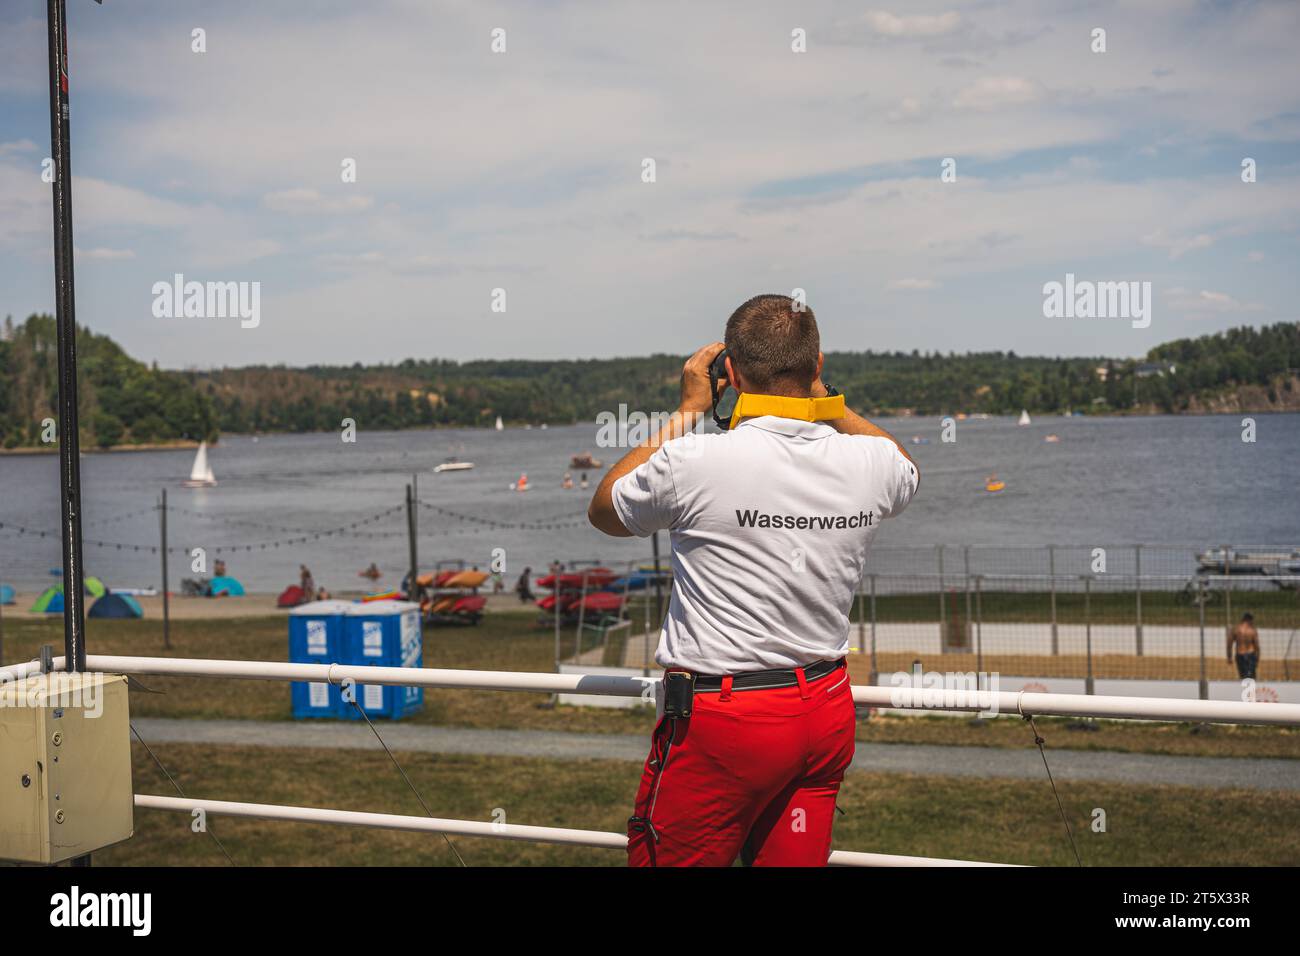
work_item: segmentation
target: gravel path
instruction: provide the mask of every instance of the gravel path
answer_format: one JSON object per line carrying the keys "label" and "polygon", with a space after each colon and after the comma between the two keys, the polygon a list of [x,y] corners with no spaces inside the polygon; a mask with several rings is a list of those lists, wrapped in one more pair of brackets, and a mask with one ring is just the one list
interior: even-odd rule
{"label": "gravel path", "polygon": [[[1048,742],[1047,753],[1053,775],[1059,780],[1090,780],[1135,784],[1164,784],[1211,788],[1300,791],[1300,759],[1193,757],[1056,749]],[[593,734],[524,730],[494,730],[381,723],[376,726],[393,751],[475,755],[644,761],[649,736]],[[379,749],[379,744],[366,724],[141,718],[133,722],[147,743],[201,743],[337,749]],[[1027,739],[1024,749],[858,743],[853,771],[924,774],[963,777],[1045,780],[1042,759]]]}

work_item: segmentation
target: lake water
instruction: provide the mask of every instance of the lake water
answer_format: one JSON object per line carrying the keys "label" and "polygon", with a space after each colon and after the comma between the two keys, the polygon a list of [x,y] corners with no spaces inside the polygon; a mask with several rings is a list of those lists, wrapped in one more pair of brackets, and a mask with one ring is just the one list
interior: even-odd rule
{"label": "lake water", "polygon": [[[422,569],[442,560],[463,559],[486,569],[493,548],[505,547],[510,579],[526,564],[539,569],[554,559],[623,562],[650,558],[649,541],[608,539],[587,526],[584,515],[589,493],[560,488],[571,454],[590,451],[609,465],[621,450],[597,448],[594,424],[539,429],[360,432],[354,445],[341,442],[338,435],[229,436],[209,452],[219,485],[212,489],[184,490],[193,450],[87,454],[82,465],[87,569],[113,586],[156,586],[160,581],[157,512],[150,510],[166,486],[170,502],[169,536],[172,547],[204,546],[252,591],[275,592],[296,581],[299,563],[307,563],[319,583],[338,591],[370,586],[356,573],[374,560],[385,573],[379,584],[396,587],[408,564],[404,488],[416,473],[421,501],[464,518],[419,509],[419,549]],[[923,471],[923,486],[908,512],[879,531],[873,569],[884,572],[913,569],[915,555],[938,545],[1017,549],[1056,545],[1113,546],[1135,543],[1185,546],[1185,565],[1196,549],[1229,543],[1300,547],[1300,508],[1296,481],[1300,457],[1300,415],[1256,415],[1257,441],[1242,442],[1242,416],[1121,418],[1041,418],[1024,428],[1007,419],[958,422],[956,443],[941,442],[939,419],[880,420],[899,438],[927,437],[931,443],[908,446]],[[59,564],[57,456],[0,456],[0,579],[21,588],[44,587]],[[343,534],[295,544],[284,540],[344,526],[389,509],[390,513]],[[452,454],[476,462],[472,471],[434,475],[431,468]],[[174,553],[169,564],[172,588],[191,573],[187,557]],[[984,478],[995,471],[1008,485],[999,496],[984,493]],[[466,517],[512,525],[560,523],[560,527],[494,528]],[[533,489],[521,494],[507,488],[524,471]],[[48,535],[17,534],[14,525]]]}

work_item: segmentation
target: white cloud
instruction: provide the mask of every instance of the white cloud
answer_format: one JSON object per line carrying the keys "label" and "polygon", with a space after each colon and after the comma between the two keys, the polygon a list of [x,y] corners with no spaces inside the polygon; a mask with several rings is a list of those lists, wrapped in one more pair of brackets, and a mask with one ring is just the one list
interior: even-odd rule
{"label": "white cloud", "polygon": [[294,214],[357,212],[365,211],[373,206],[373,199],[368,196],[351,194],[327,197],[318,190],[309,188],[295,188],[266,194],[263,198],[263,206],[273,211]]}
{"label": "white cloud", "polygon": [[1205,233],[1187,236],[1168,236],[1163,228],[1157,230],[1142,237],[1142,242],[1147,245],[1167,250],[1169,259],[1176,260],[1191,251],[1207,248],[1213,244],[1213,238]]}
{"label": "white cloud", "polygon": [[876,34],[891,37],[933,37],[952,33],[961,25],[961,17],[959,13],[951,11],[936,15],[905,15],[901,16],[885,11],[870,11],[863,16],[865,20]]}
{"label": "white cloud", "polygon": [[[947,3],[916,16],[905,6],[844,20],[836,2],[809,0],[798,12],[812,39],[808,55],[788,54],[788,9],[756,2],[742,19],[708,4],[692,8],[690,27],[623,3],[584,6],[581,36],[551,7],[509,7],[510,54],[487,53],[488,6],[377,0],[372,5],[333,5],[307,20],[280,4],[213,5],[207,55],[189,54],[187,14],[164,5],[92,18],[96,42],[78,41],[76,88],[97,90],[92,122],[74,92],[77,239],[88,249],[132,249],[137,259],[99,272],[261,279],[278,318],[257,357],[291,361],[395,358],[412,352],[411,323],[436,330],[443,355],[625,353],[699,345],[701,315],[723,316],[755,290],[806,287],[815,295],[828,347],[861,347],[863,311],[905,309],[908,317],[876,342],[903,347],[940,325],[954,348],[979,347],[990,335],[1023,348],[1016,304],[962,299],[972,284],[1038,270],[1055,276],[1107,255],[1166,284],[1239,288],[1221,258],[1190,253],[1230,238],[1288,260],[1273,243],[1300,223],[1300,189],[1242,189],[1232,176],[1202,175],[1181,162],[1209,142],[1279,140],[1300,108],[1290,45],[1300,18],[1288,5],[1249,5],[1230,15],[1171,3],[1119,6],[1108,15],[1124,38],[1122,55],[1087,52],[1094,13],[1066,2]],[[0,139],[26,145],[0,154],[0,287],[49,260],[49,189],[37,175],[49,130],[5,111]],[[43,116],[43,31],[29,69],[4,62],[9,21],[0,22],[0,90],[22,90],[17,116]],[[160,346],[163,361],[245,361],[246,336],[234,347],[196,328]],[[152,344],[132,299],[95,298],[107,331]],[[1268,303],[1291,299],[1279,266],[1250,267]],[[1148,144],[1162,162],[1110,180],[1114,160]],[[508,284],[510,314],[487,313],[487,293]],[[958,157],[958,183],[940,184],[936,157]],[[659,182],[641,184],[639,163],[648,154],[659,160]],[[358,159],[358,184],[339,183],[342,158]],[[969,306],[981,321],[954,324],[952,306]],[[1045,346],[1106,351],[1107,341]],[[1168,263],[1202,266],[1193,279]],[[1225,308],[1189,293],[1198,309]],[[1041,156],[1068,157],[1044,169]],[[364,342],[352,333],[365,315]]]}
{"label": "white cloud", "polygon": [[1035,82],[1027,78],[1015,76],[983,77],[974,83],[960,90],[953,99],[953,106],[958,109],[982,111],[994,110],[1004,107],[1030,104],[1041,98],[1042,92]]}
{"label": "white cloud", "polygon": [[1174,308],[1190,314],[1265,312],[1263,304],[1243,302],[1224,292],[1203,289],[1194,292],[1182,287],[1174,287],[1167,290],[1170,302]]}
{"label": "white cloud", "polygon": [[119,249],[103,247],[84,249],[80,247],[74,247],[75,256],[91,260],[127,260],[136,258],[135,252],[130,249]]}

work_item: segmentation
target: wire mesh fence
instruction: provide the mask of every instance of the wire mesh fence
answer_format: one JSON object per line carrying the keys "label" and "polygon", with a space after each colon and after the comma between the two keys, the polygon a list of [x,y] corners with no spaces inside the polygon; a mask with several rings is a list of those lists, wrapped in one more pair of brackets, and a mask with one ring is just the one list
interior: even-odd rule
{"label": "wire mesh fence", "polygon": [[1137,544],[1088,544],[1084,545],[1047,544],[1034,546],[939,545],[927,547],[884,547],[872,549],[867,564],[868,572],[890,575],[1040,575],[1055,576],[1104,575],[1152,578],[1212,574],[1235,575],[1300,573],[1300,552],[1295,546],[1224,544],[1213,545]]}
{"label": "wire mesh fence", "polygon": [[873,673],[888,673],[941,663],[942,669],[1057,678],[1084,678],[1090,689],[1093,679],[1234,680],[1239,677],[1231,658],[1227,636],[1245,613],[1252,613],[1259,637],[1258,680],[1300,680],[1300,575],[1192,575],[1059,574],[1055,575],[970,574],[957,573],[902,575],[867,573],[855,608],[856,652],[871,656]]}

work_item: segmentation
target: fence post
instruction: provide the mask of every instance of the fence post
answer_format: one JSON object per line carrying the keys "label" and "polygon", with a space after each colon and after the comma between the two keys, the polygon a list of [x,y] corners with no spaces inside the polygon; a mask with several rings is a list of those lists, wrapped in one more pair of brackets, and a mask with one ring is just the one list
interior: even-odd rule
{"label": "fence post", "polygon": [[1228,547],[1224,545],[1224,555],[1225,579],[1224,583],[1225,601],[1225,622],[1230,629],[1233,623],[1232,618],[1232,592],[1230,562]]}
{"label": "fence post", "polygon": [[[650,660],[649,639],[651,623],[650,612],[650,604],[647,595],[643,593],[642,598],[644,617],[643,648],[642,652],[643,664],[643,676],[649,677],[650,672]],[[629,566],[629,576],[633,572],[634,566],[630,561]],[[658,572],[656,568],[656,576]]]}
{"label": "fence post", "polygon": [[407,599],[420,606],[420,590],[418,582],[418,564],[414,496],[412,486],[408,484],[406,488],[406,501],[409,560],[410,566]]}
{"label": "fence post", "polygon": [[983,673],[982,658],[982,575],[975,575],[976,593],[976,639],[977,673]]}
{"label": "fence post", "polygon": [[1055,571],[1055,545],[1048,545],[1049,559],[1049,581],[1051,628],[1051,656],[1059,656],[1059,642],[1057,612],[1057,601]]}
{"label": "fence post", "polygon": [[552,592],[554,599],[554,653],[557,674],[560,670],[561,650],[561,603],[562,595],[560,582],[561,566],[557,561],[551,565],[552,587]]}
{"label": "fence post", "polygon": [[858,650],[859,654],[866,654],[865,627],[865,598],[862,579],[860,576],[858,590],[858,639],[859,643]]}
{"label": "fence post", "polygon": [[1084,575],[1085,597],[1084,613],[1085,621],[1086,661],[1086,683],[1085,694],[1094,695],[1094,680],[1092,658],[1091,627],[1091,575]]}
{"label": "fence post", "polygon": [[585,621],[585,600],[587,593],[589,574],[589,570],[584,570],[582,575],[580,595],[578,604],[579,610],[576,637],[575,663],[581,663],[580,658],[582,651],[582,633]]}
{"label": "fence post", "polygon": [[654,570],[655,594],[655,618],[662,626],[663,616],[662,569],[660,563],[659,532],[655,531],[652,536],[652,547]]}
{"label": "fence post", "polygon": [[971,578],[970,571],[966,571],[966,619],[962,623],[962,644],[964,644],[969,648],[971,641]]}
{"label": "fence post", "polygon": [[1200,666],[1199,697],[1203,700],[1208,700],[1208,684],[1206,666],[1205,639],[1205,615],[1206,595],[1205,580],[1202,576],[1198,582],[1199,631],[1200,641]]}
{"label": "fence post", "polygon": [[938,574],[939,608],[940,635],[942,643],[946,624],[945,588],[944,573],[944,545],[937,545]]}
{"label": "fence post", "polygon": [[160,546],[162,591],[163,629],[164,647],[171,650],[169,622],[169,600],[167,522],[167,490],[163,488],[161,494],[160,521]]}
{"label": "fence post", "polygon": [[1136,656],[1143,656],[1142,594],[1141,557],[1141,544],[1136,544],[1135,549],[1136,610],[1135,638],[1136,642]]}
{"label": "fence post", "polygon": [[876,637],[877,631],[876,573],[871,573],[870,578],[871,585],[870,598],[871,632],[871,661],[870,682],[872,686],[876,685],[878,678]]}

